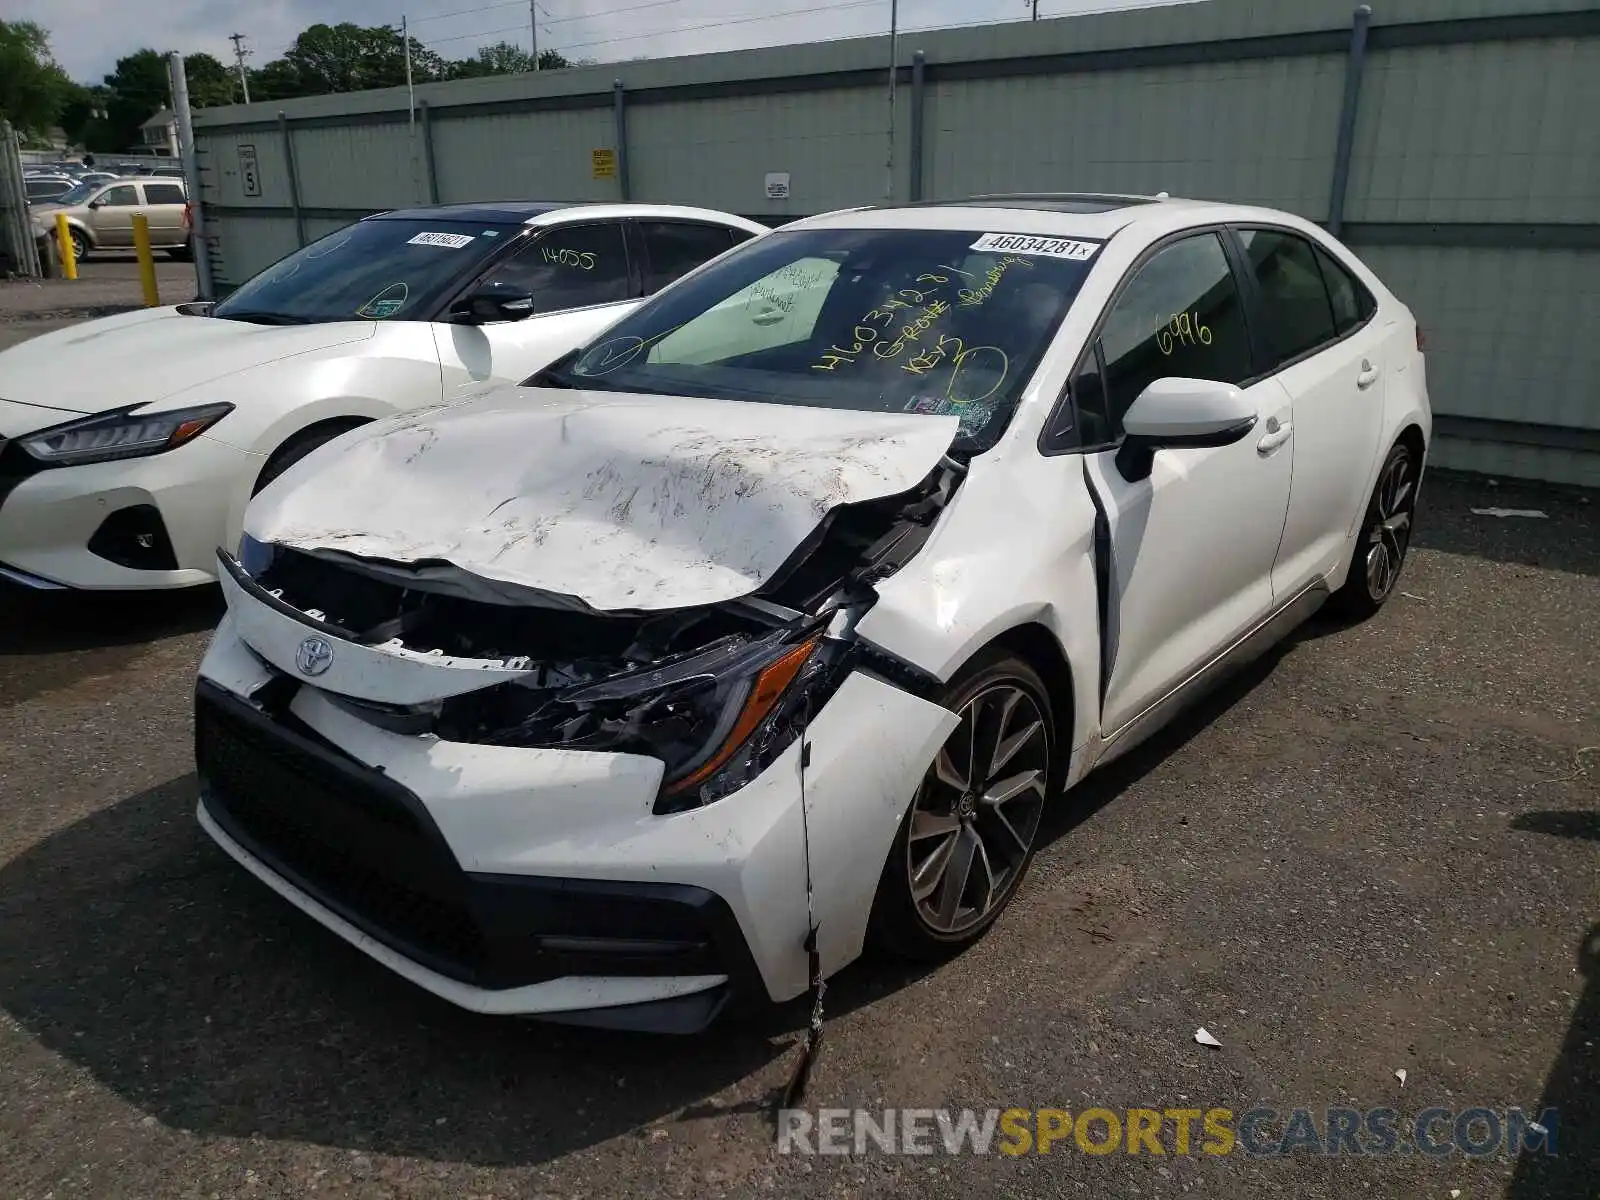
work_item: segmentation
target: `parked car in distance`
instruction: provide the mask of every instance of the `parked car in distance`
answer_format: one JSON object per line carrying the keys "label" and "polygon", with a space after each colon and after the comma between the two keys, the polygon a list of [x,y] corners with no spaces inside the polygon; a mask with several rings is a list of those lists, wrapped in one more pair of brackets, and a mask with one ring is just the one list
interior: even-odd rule
{"label": "parked car in distance", "polygon": [[184,219],[188,193],[182,180],[117,178],[106,182],[82,182],[53,200],[31,206],[36,235],[53,232],[58,212],[65,212],[75,254],[80,260],[96,250],[128,250],[134,246],[133,217],[141,212],[147,219],[152,249],[166,251],[171,257],[185,259],[191,255],[191,232]]}
{"label": "parked car in distance", "polygon": [[[217,572],[216,547],[236,545],[244,507],[253,492],[321,444],[371,419],[460,399],[486,386],[519,381],[595,334],[667,283],[766,229],[732,214],[671,206],[508,203],[444,206],[387,213],[354,223],[285,257],[215,304],[187,304],[132,312],[47,334],[0,353],[0,575],[41,588],[165,588],[210,583]],[[109,189],[173,187],[165,182],[123,180]],[[87,356],[94,372],[62,371]]]}
{"label": "parked car in distance", "polygon": [[403,977],[467,1009],[638,1028],[697,1030],[733,996],[786,1001],[825,975],[875,944],[913,959],[940,959],[974,942],[1018,893],[1049,801],[1147,736],[1206,688],[1329,602],[1354,619],[1373,614],[1397,590],[1432,427],[1421,339],[1412,313],[1357,257],[1310,221],[1266,208],[1150,197],[1031,195],[849,211],[797,221],[712,262],[518,387],[358,429],[285,473],[250,504],[238,554],[220,553],[227,611],[201,667],[195,716],[202,826],[229,854],[283,897]]}
{"label": "parked car in distance", "polygon": [[23,182],[27,200],[30,207],[40,203],[56,200],[70,191],[77,185],[74,177],[64,174],[25,173]]}

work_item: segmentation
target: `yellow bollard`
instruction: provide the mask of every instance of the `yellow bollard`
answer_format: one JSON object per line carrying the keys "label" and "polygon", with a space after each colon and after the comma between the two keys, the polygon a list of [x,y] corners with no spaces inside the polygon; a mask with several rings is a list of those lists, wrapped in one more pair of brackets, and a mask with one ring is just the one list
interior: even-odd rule
{"label": "yellow bollard", "polygon": [[150,245],[147,215],[141,213],[132,216],[132,232],[140,273],[144,302],[147,307],[155,307],[160,305],[156,274]]}
{"label": "yellow bollard", "polygon": [[56,232],[63,276],[69,280],[77,279],[77,265],[74,247],[70,234],[68,222],[65,213],[56,213]]}

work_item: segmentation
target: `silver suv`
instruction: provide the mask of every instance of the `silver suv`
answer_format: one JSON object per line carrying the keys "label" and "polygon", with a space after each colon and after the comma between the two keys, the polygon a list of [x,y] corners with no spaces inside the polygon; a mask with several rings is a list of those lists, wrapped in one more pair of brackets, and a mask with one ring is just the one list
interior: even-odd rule
{"label": "silver suv", "polygon": [[128,249],[133,246],[133,216],[142,212],[148,219],[151,248],[166,251],[174,258],[185,259],[191,253],[190,232],[185,216],[188,200],[185,180],[179,178],[142,177],[80,184],[54,200],[35,204],[29,208],[37,234],[53,235],[58,212],[65,212],[76,256],[81,259],[96,250]]}

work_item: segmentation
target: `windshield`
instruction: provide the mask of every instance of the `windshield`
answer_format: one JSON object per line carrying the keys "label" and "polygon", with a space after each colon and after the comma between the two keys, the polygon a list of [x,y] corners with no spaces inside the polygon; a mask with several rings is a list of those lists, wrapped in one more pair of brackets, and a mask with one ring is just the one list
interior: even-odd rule
{"label": "windshield", "polygon": [[1085,276],[1100,243],[1007,236],[980,231],[823,229],[770,233],[662,294],[535,381],[582,388],[757,401],[831,408],[960,416],[961,443],[968,449],[987,449],[1000,435],[1022,390]]}
{"label": "windshield", "polygon": [[428,312],[467,276],[477,273],[491,254],[524,231],[522,225],[449,222],[434,220],[365,219],[303,247],[246,282],[213,309],[213,316],[244,320],[266,318],[303,323],[357,320],[417,319]]}
{"label": "windshield", "polygon": [[69,207],[84,204],[95,194],[101,185],[97,182],[76,184],[55,198],[53,202]]}

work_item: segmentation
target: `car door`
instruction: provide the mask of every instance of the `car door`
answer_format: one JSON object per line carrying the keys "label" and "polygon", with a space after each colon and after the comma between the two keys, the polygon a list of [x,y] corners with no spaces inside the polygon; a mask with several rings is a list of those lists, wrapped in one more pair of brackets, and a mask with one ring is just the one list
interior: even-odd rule
{"label": "car door", "polygon": [[89,223],[92,229],[96,246],[101,248],[128,247],[132,245],[132,216],[139,211],[142,203],[137,183],[120,183],[109,186],[90,202]]}
{"label": "car door", "polygon": [[163,247],[182,245],[187,239],[183,221],[186,197],[183,185],[178,181],[153,180],[141,184],[152,245]]}
{"label": "car door", "polygon": [[[1292,416],[1289,397],[1274,377],[1251,383],[1254,362],[1244,300],[1219,230],[1188,234],[1160,246],[1129,274],[1103,317],[1098,335],[1071,384],[1085,447],[1083,468],[1101,514],[1105,607],[1102,731],[1108,738],[1131,723],[1264,619],[1274,606],[1271,573],[1290,496],[1291,463],[1282,434]],[[1129,480],[1117,463],[1122,416],[1148,384],[1165,377],[1208,379],[1241,385],[1258,410],[1258,424],[1247,437],[1229,446],[1158,450],[1147,478]]]}
{"label": "car door", "polygon": [[523,320],[474,325],[440,321],[433,326],[442,368],[445,399],[481,390],[485,385],[523,380],[624,315],[639,299],[639,280],[627,252],[621,221],[592,221],[552,227],[541,231],[466,290],[529,291],[534,297],[533,315]]}
{"label": "car door", "polygon": [[1383,331],[1374,319],[1376,304],[1363,286],[1309,239],[1279,227],[1242,227],[1235,230],[1256,300],[1260,367],[1276,375],[1293,400],[1294,418],[1290,447],[1294,481],[1273,579],[1278,594],[1293,594],[1327,575],[1349,556],[1348,540],[1362,516],[1372,484],[1383,418],[1385,364]]}

